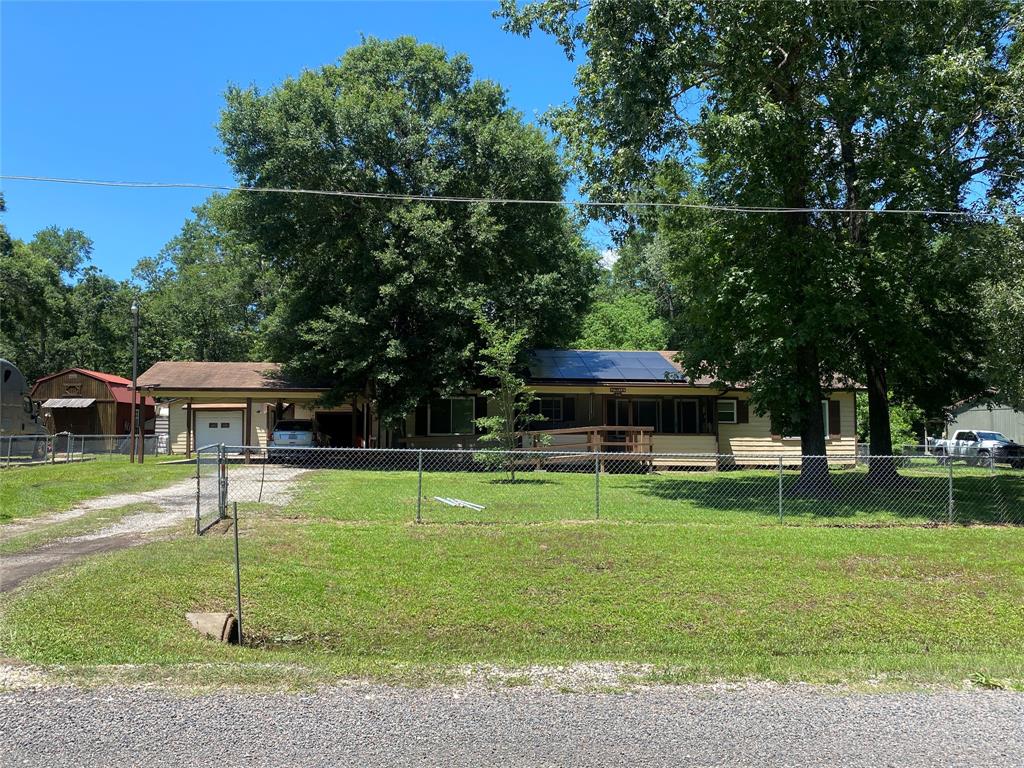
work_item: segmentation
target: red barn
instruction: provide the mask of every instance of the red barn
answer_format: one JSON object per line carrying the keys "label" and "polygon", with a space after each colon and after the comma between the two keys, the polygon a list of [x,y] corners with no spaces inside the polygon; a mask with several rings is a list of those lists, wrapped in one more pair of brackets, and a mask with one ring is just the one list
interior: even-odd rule
{"label": "red barn", "polygon": [[[99,434],[112,435],[129,434],[131,421],[131,381],[116,375],[79,368],[70,368],[39,378],[32,389],[31,399],[40,403],[43,423],[50,433],[68,432],[85,435]],[[155,418],[154,399],[146,397],[143,406],[143,423]]]}

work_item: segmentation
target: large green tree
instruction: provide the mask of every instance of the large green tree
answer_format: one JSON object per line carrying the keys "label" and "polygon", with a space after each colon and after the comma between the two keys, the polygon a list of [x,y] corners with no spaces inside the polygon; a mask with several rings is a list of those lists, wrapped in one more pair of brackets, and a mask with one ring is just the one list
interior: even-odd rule
{"label": "large green tree", "polygon": [[[535,344],[568,342],[575,335],[577,318],[593,285],[596,256],[582,243],[579,227],[561,207],[493,203],[417,202],[292,194],[247,194],[234,201],[234,227],[268,257],[282,281],[279,300],[267,326],[266,349],[293,374],[331,386],[331,397],[341,398],[369,387],[384,419],[401,416],[433,391],[452,392],[475,380],[479,336],[472,306],[488,300],[499,318],[529,318]],[[489,81],[473,80],[469,60],[408,38],[389,41],[370,39],[346,53],[338,64],[306,72],[267,91],[230,88],[219,127],[224,150],[240,181],[250,186],[437,196],[561,199],[566,178],[552,143],[508,105],[503,89]]]}
{"label": "large green tree", "polygon": [[271,273],[259,250],[241,240],[231,229],[233,200],[229,197],[215,196],[194,210],[194,216],[185,222],[180,232],[155,257],[140,260],[133,273],[144,292],[141,298],[141,316],[144,329],[140,336],[140,358],[143,368],[158,359],[216,361],[251,360],[260,356],[259,332],[272,308],[279,279]]}
{"label": "large green tree", "polygon": [[985,326],[988,343],[985,358],[985,380],[996,392],[999,400],[1024,413],[1024,217],[1017,217],[997,233],[1001,244],[998,250],[1002,255],[992,279],[980,296],[979,319]]}
{"label": "large green tree", "polygon": [[13,361],[29,380],[73,364],[76,356],[75,339],[78,319],[74,314],[71,302],[73,283],[91,257],[92,243],[80,230],[52,227],[39,231],[28,243],[14,239],[0,251],[0,293],[3,305],[0,309],[0,355]]}
{"label": "large green tree", "polygon": [[[800,433],[804,454],[825,453],[820,400],[837,370],[862,378],[870,389],[872,452],[891,453],[887,393],[891,389],[920,402],[926,392],[940,400],[977,383],[960,374],[977,370],[978,334],[962,318],[972,307],[987,261],[978,220],[923,214],[908,216],[813,212],[817,209],[936,209],[972,213],[1019,192],[1022,155],[1021,60],[1018,5],[1007,0],[931,3],[652,0],[628,3],[551,0],[523,5],[507,0],[502,7],[508,28],[527,35],[535,26],[555,35],[570,56],[587,54],[577,73],[578,97],[551,117],[589,193],[627,201],[659,187],[670,201],[791,209],[784,213],[749,214],[685,212],[664,216],[656,225],[670,231],[685,308],[681,311],[689,368],[709,367],[724,379],[750,381],[758,409],[770,409],[779,429]],[[803,480],[815,485],[825,470],[824,462],[805,462]],[[890,476],[891,462],[877,468]]]}

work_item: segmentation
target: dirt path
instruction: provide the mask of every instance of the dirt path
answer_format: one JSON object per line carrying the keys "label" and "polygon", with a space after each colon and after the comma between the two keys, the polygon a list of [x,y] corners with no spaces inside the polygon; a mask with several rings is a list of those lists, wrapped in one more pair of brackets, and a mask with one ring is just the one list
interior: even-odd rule
{"label": "dirt path", "polygon": [[[195,515],[196,506],[196,481],[190,478],[156,490],[115,494],[85,501],[65,512],[7,525],[0,532],[5,538],[78,518],[95,511],[155,505],[161,508],[159,512],[143,511],[125,516],[115,523],[97,530],[42,545],[30,551],[0,556],[0,592],[10,591],[30,577],[88,556],[143,544],[157,534]],[[236,490],[231,496],[232,500],[243,502],[261,500],[267,503],[282,504],[290,498],[294,490],[294,481],[305,471],[286,467],[275,467],[265,472],[261,466],[232,467],[229,477]]]}

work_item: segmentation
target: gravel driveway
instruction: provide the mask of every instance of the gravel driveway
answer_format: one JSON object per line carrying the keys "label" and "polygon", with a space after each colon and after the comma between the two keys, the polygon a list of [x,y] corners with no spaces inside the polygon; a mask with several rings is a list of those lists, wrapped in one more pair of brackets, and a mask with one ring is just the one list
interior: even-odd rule
{"label": "gravel driveway", "polygon": [[757,766],[902,766],[1020,766],[1024,748],[1024,693],[958,692],[879,694],[838,694],[805,686],[750,685],[742,687],[712,686],[638,689],[625,694],[569,694],[533,688],[490,690],[467,688],[401,689],[367,684],[325,690],[314,694],[220,694],[189,697],[150,689],[57,689],[25,690],[0,695],[0,764],[7,766],[281,766]]}
{"label": "gravel driveway", "polygon": [[[87,556],[143,544],[151,534],[159,533],[183,520],[194,518],[196,503],[196,480],[191,478],[151,491],[113,494],[81,502],[68,511],[6,525],[0,532],[4,537],[14,535],[81,517],[93,511],[154,504],[160,508],[158,512],[141,511],[125,516],[115,523],[95,531],[59,540],[25,552],[0,556],[0,592],[10,591],[30,577]],[[288,467],[231,467],[231,481],[238,483],[231,499],[242,502],[260,500],[273,504],[285,504],[294,492],[294,482],[305,470]]]}

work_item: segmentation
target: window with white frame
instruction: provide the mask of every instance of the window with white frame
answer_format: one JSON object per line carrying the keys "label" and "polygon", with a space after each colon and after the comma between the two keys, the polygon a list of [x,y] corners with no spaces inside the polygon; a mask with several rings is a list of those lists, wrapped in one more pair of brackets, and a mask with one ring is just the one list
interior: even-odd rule
{"label": "window with white frame", "polygon": [[538,398],[539,412],[548,421],[554,421],[559,422],[563,420],[563,397],[542,396]]}
{"label": "window with white frame", "polygon": [[737,401],[734,399],[719,399],[717,402],[717,419],[720,424],[737,424]]}
{"label": "window with white frame", "polygon": [[474,414],[475,402],[473,397],[454,397],[431,401],[428,406],[428,435],[465,435],[474,433]]}

